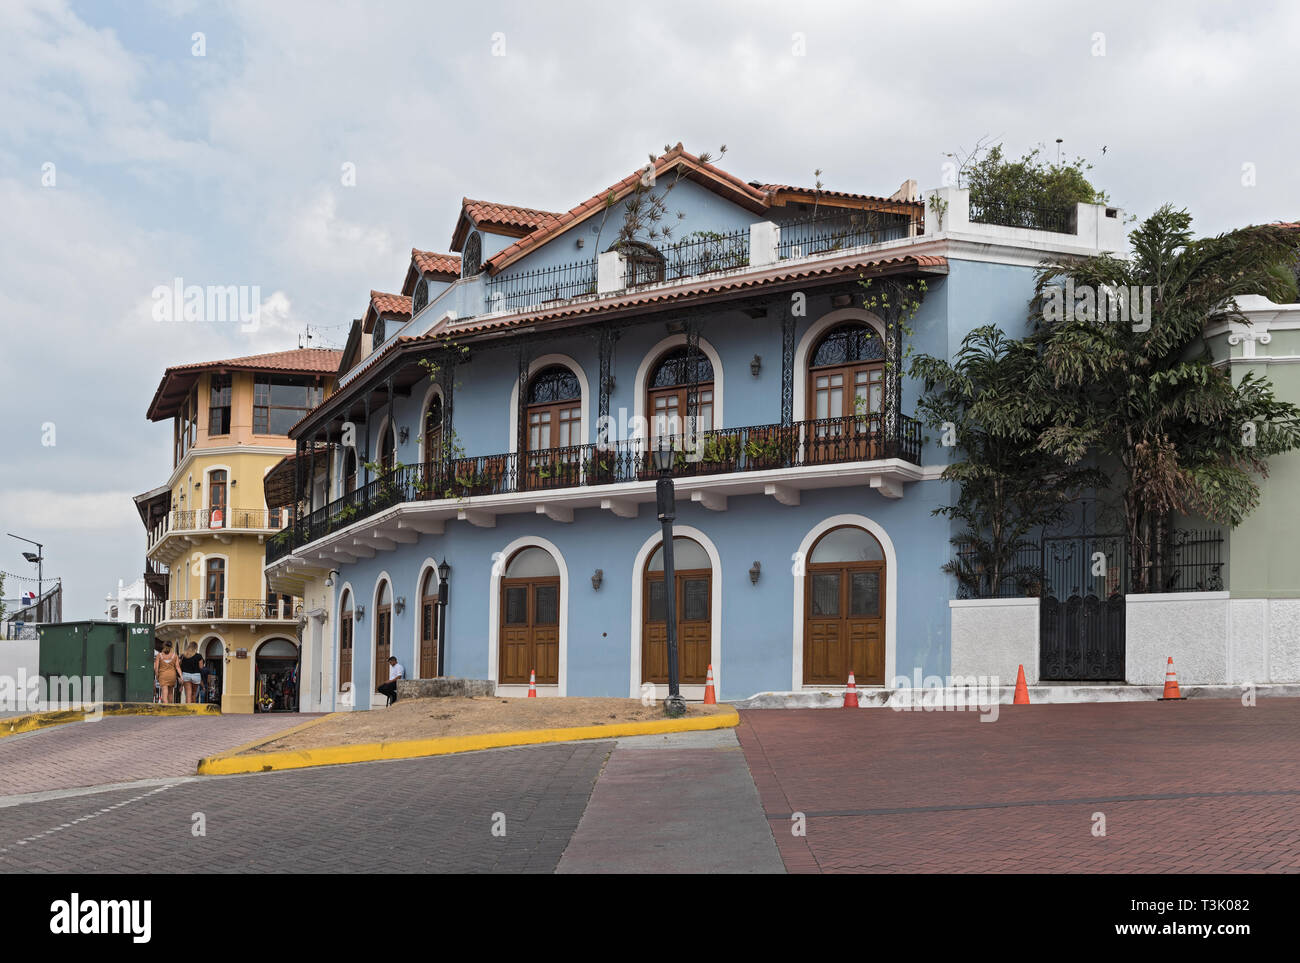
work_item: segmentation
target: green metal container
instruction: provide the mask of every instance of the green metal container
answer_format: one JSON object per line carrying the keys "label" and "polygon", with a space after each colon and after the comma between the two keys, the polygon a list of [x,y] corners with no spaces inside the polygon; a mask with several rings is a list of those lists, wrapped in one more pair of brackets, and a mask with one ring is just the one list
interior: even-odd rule
{"label": "green metal container", "polygon": [[[123,623],[91,620],[40,626],[39,673],[46,681],[57,678],[102,678],[102,697],[104,702],[154,702],[153,660],[154,656],[154,630],[152,625],[141,623]],[[80,697],[88,702],[95,693],[87,690]]]}

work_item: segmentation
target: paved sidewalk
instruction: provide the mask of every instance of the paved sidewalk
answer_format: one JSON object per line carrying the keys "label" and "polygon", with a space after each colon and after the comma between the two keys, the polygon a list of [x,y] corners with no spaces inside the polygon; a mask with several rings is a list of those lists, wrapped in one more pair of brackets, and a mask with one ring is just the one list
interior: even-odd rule
{"label": "paved sidewalk", "polygon": [[[738,734],[786,868],[792,872],[1300,872],[1300,700],[1268,699],[1249,709],[1233,701],[1003,707],[998,722],[982,723],[974,712],[895,712],[891,710],[763,710],[743,712]],[[807,835],[801,838],[792,832],[794,812],[806,814]],[[1093,835],[1098,813],[1105,818],[1105,836]]]}
{"label": "paved sidewalk", "polygon": [[560,862],[557,873],[780,873],[784,870],[743,755],[732,730],[619,740],[600,774],[583,817]]}
{"label": "paved sidewalk", "polygon": [[72,723],[0,739],[0,796],[123,782],[139,779],[195,774],[198,759],[287,729],[317,716],[308,714],[253,714],[217,716],[104,716],[100,721]]}

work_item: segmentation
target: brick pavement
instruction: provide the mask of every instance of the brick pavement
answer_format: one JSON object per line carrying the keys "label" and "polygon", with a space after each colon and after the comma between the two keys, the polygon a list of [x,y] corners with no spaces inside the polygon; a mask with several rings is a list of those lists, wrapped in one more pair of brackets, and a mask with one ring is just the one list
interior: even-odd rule
{"label": "brick pavement", "polygon": [[98,721],[68,724],[0,739],[0,796],[106,784],[141,779],[195,774],[198,759],[273,734],[316,717],[309,714],[252,714],[217,716],[105,716]]}
{"label": "brick pavement", "polygon": [[[1252,709],[1231,700],[1148,703],[1003,707],[998,722],[980,723],[977,713],[810,710],[743,711],[738,735],[787,870],[794,872],[1300,872],[1300,699],[1264,699]],[[807,813],[807,837],[792,836],[790,813]],[[1092,835],[1095,812],[1106,815],[1106,837]]]}
{"label": "brick pavement", "polygon": [[[165,787],[133,788],[15,805],[0,811],[0,872],[336,873],[355,872],[553,872],[583,812],[601,766],[614,744],[608,742],[584,742],[380,763],[361,764],[232,777],[204,777]],[[206,817],[206,837],[192,836],[192,816],[199,811]],[[496,812],[504,815],[505,836],[492,835]]]}

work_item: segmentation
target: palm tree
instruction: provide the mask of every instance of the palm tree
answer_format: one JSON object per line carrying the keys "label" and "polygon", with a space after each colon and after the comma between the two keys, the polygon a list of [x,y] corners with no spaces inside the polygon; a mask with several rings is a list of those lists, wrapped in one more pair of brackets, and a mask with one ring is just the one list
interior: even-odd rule
{"label": "palm tree", "polygon": [[[1164,205],[1130,234],[1134,256],[1126,260],[1104,255],[1040,269],[1031,314],[1036,330],[1029,340],[1042,358],[1026,388],[1026,397],[1041,399],[1050,409],[1049,426],[1038,435],[1038,448],[1075,464],[1086,458],[1115,459],[1129,552],[1131,592],[1160,591],[1164,586],[1164,545],[1172,512],[1194,515],[1235,527],[1259,502],[1258,478],[1267,474],[1269,456],[1300,447],[1300,407],[1275,399],[1270,382],[1250,373],[1234,384],[1227,368],[1215,367],[1204,334],[1207,325],[1228,320],[1244,321],[1235,299],[1255,293],[1282,303],[1296,298],[1295,281],[1279,265],[1293,265],[1300,247],[1300,232],[1279,225],[1249,227],[1214,237],[1194,240],[1189,213]],[[1078,291],[1150,289],[1150,325],[1135,324],[1120,312],[1098,311],[1091,317],[1049,311],[1066,280]]]}

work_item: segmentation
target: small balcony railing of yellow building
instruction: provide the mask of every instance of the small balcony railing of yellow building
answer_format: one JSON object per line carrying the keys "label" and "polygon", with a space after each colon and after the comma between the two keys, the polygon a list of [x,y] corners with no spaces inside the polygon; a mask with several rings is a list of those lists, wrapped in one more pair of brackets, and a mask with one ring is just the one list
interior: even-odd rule
{"label": "small balcony railing of yellow building", "polygon": [[213,508],[185,510],[172,510],[150,534],[149,549],[169,533],[178,532],[188,533],[229,531],[276,532],[281,530],[287,522],[287,511],[280,509],[233,509]]}
{"label": "small balcony railing of yellow building", "polygon": [[224,597],[213,599],[203,599],[169,600],[166,604],[166,621],[210,620],[215,621],[233,620],[258,622],[279,621],[294,621],[302,615],[303,605],[301,599],[250,599]]}

